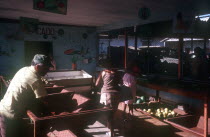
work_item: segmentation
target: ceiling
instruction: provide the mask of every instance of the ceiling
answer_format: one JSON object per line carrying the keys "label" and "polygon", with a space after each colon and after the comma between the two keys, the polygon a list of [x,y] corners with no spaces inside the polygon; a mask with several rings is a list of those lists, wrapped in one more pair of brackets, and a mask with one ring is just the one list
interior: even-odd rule
{"label": "ceiling", "polygon": [[[33,9],[33,0],[0,0],[0,18],[17,19],[20,17],[27,17],[39,19],[40,22],[52,23],[69,25],[90,26],[94,26],[98,27],[98,30],[101,31],[136,25],[149,23],[158,21],[171,20],[175,16],[178,11],[182,11],[185,14],[192,15],[195,13],[201,13],[202,10],[208,9],[207,5],[210,5],[209,0],[163,0],[68,0],[67,5],[67,15],[58,14],[36,10]],[[148,7],[151,12],[151,16],[147,20],[143,20],[138,18],[138,10],[144,6]]]}

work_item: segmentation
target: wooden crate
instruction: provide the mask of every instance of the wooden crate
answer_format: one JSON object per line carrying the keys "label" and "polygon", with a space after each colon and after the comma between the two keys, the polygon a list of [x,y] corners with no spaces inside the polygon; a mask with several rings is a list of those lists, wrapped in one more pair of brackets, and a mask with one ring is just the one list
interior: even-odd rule
{"label": "wooden crate", "polygon": [[83,129],[87,124],[91,124],[97,120],[100,115],[108,116],[108,113],[112,110],[108,108],[99,108],[95,107],[95,109],[92,104],[90,99],[86,97],[79,94],[73,94],[73,92],[66,92],[64,93],[57,93],[48,95],[47,97],[49,101],[48,107],[47,109],[51,111],[51,115],[45,115],[29,110],[27,112],[28,117],[31,119],[34,127],[34,137],[39,137],[46,136],[47,133],[52,132],[56,130],[62,131],[67,130],[67,131],[72,129],[73,128],[77,127]]}
{"label": "wooden crate", "polygon": [[45,88],[48,94],[59,93],[61,93],[64,88],[66,87],[63,86],[59,86],[49,87],[50,86],[46,87]]}
{"label": "wooden crate", "polygon": [[69,71],[58,71],[48,72],[45,76],[45,77],[50,83],[54,83],[55,85],[53,86],[64,86],[65,88],[69,88],[69,90],[76,92],[87,92],[91,90],[93,82],[92,77],[91,75],[90,75],[86,72],[82,70],[80,71],[73,71],[67,70]]}

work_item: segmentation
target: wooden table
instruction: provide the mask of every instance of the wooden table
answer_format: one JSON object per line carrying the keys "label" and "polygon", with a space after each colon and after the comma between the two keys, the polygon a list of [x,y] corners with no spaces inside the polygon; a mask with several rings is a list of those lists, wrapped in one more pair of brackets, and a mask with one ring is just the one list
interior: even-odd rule
{"label": "wooden table", "polygon": [[[179,95],[197,99],[203,100],[204,114],[204,131],[203,135],[204,137],[208,137],[208,101],[210,89],[210,85],[206,84],[198,84],[180,81],[160,80],[154,80],[153,82],[149,81],[145,81],[139,80],[138,81],[137,83],[141,86],[156,90],[156,96],[159,97],[159,91],[163,91]],[[170,84],[174,82],[176,84]]]}

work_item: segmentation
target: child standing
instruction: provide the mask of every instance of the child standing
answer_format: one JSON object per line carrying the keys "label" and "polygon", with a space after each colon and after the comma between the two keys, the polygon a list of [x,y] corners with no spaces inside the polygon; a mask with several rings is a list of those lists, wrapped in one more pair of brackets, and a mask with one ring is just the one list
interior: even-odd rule
{"label": "child standing", "polygon": [[123,108],[124,112],[126,112],[126,108],[128,105],[129,110],[129,114],[132,115],[133,115],[133,103],[135,102],[136,92],[136,76],[139,72],[139,70],[137,66],[135,65],[131,65],[131,66],[127,68],[127,72],[124,74],[123,79],[123,85],[129,88],[128,92],[131,92],[132,98],[128,100],[126,100],[125,99]]}

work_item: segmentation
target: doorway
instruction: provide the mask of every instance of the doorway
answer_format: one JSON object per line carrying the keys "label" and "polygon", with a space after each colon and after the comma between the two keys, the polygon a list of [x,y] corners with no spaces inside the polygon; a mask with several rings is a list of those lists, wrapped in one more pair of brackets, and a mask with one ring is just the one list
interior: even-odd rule
{"label": "doorway", "polygon": [[31,64],[31,62],[35,54],[53,55],[53,51],[52,42],[35,41],[34,41],[25,41],[24,43],[25,59],[25,64],[26,66],[30,66]]}

